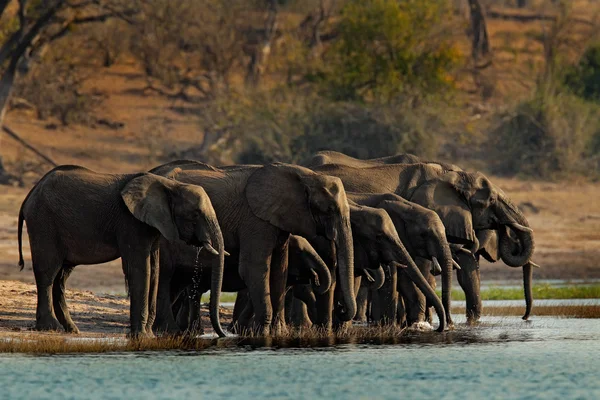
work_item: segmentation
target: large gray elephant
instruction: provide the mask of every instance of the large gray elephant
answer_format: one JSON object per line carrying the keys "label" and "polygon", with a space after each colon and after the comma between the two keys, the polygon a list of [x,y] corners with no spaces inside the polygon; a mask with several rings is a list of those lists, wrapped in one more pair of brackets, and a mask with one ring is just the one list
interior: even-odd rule
{"label": "large gray elephant", "polygon": [[[532,265],[530,261],[534,250],[533,232],[523,214],[497,186],[481,173],[470,173],[462,171],[450,171],[436,164],[395,164],[358,168],[334,164],[312,167],[315,172],[340,177],[347,191],[373,193],[394,193],[408,200],[433,210],[438,214],[444,224],[449,242],[461,244],[472,252],[479,248],[476,230],[493,229],[499,231],[499,256],[508,266],[523,267],[524,277],[530,276]],[[524,279],[525,292],[531,292],[531,279]]]}
{"label": "large gray elephant", "polygon": [[250,298],[256,314],[253,330],[263,334],[269,334],[271,325],[279,327],[283,322],[282,318],[287,277],[288,241],[290,233],[309,239],[321,235],[335,244],[337,263],[340,275],[340,284],[347,313],[343,318],[350,320],[356,311],[353,283],[354,257],[348,204],[342,182],[337,178],[321,175],[302,167],[279,163],[262,166],[237,166],[225,169],[215,168],[203,163],[182,160],[156,167],[152,172],[186,183],[202,186],[211,198],[224,238],[227,249],[238,257],[239,273],[249,290]]}
{"label": "large gray elephant", "polygon": [[[450,327],[453,323],[450,310],[451,306],[452,270],[457,264],[453,259],[450,247],[446,237],[445,227],[437,214],[433,211],[414,203],[408,201],[397,195],[390,193],[374,194],[347,192],[349,199],[359,204],[385,210],[390,217],[401,240],[404,244],[408,252],[415,260],[420,259],[430,260],[439,269],[442,276],[442,300],[446,314],[446,322]],[[388,270],[390,277],[377,292],[380,297],[378,304],[381,304],[382,310],[376,313],[378,319],[391,322],[395,319],[397,296],[392,281],[397,281],[406,294],[411,293],[415,295],[410,299],[409,316],[409,323],[417,322],[424,319],[426,306],[424,297],[415,290],[406,285],[412,285],[404,270],[397,271],[392,268]],[[427,278],[430,273],[428,268],[419,268]],[[430,263],[417,262],[417,265],[429,267]],[[396,271],[401,275],[396,277]]]}
{"label": "large gray elephant", "polygon": [[152,325],[155,315],[158,268],[159,239],[161,235],[172,241],[180,241],[207,250],[214,265],[211,288],[211,321],[216,332],[223,337],[218,314],[225,252],[222,233],[209,197],[200,186],[184,184],[149,173],[122,175],[99,174],[83,167],[66,165],[57,167],[46,174],[27,195],[20,209],[18,226],[19,264],[22,270],[24,263],[22,253],[22,224],[26,220],[38,295],[36,318],[36,330],[57,330],[61,324],[67,332],[79,332],[70,316],[65,299],[65,288],[67,279],[74,267],[81,264],[98,264],[121,258],[131,300],[130,308],[131,336],[138,337],[152,335]]}

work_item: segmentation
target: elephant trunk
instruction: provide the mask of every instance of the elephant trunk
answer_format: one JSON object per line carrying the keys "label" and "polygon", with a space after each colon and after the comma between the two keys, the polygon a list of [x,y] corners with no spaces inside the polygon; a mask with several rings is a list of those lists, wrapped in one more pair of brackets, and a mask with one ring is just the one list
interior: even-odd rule
{"label": "elephant trunk", "polygon": [[533,236],[533,232],[527,220],[520,210],[515,206],[504,196],[500,196],[499,203],[500,224],[509,228],[514,234],[516,238],[516,242],[512,239],[505,228],[499,229],[499,251],[501,259],[509,266],[514,267],[521,267],[529,262],[533,254],[535,246]]}
{"label": "elephant trunk", "polygon": [[356,312],[356,303],[354,291],[354,252],[351,227],[349,213],[344,215],[338,226],[337,237],[335,237],[337,261],[339,277],[339,284],[342,292],[345,308],[343,312],[339,313],[339,317],[341,321],[349,321],[353,319]]}
{"label": "elephant trunk", "polygon": [[372,279],[367,279],[365,280],[367,288],[370,290],[376,290],[380,289],[383,285],[385,281],[385,272],[382,266],[379,266],[379,268],[366,270],[366,271]]}
{"label": "elephant trunk", "polygon": [[212,327],[219,337],[225,337],[226,335],[221,326],[219,317],[220,297],[222,288],[224,273],[224,260],[225,254],[224,241],[221,230],[216,220],[216,215],[214,219],[215,222],[210,223],[213,239],[213,243],[215,243],[219,261],[217,266],[213,266],[211,273],[211,283],[209,313]]}
{"label": "elephant trunk", "polygon": [[451,303],[452,283],[453,263],[452,254],[448,243],[444,238],[437,251],[442,269],[441,279],[442,283],[442,301],[446,314],[446,321],[449,327],[453,325],[451,314]]}
{"label": "elephant trunk", "polygon": [[[417,266],[400,241],[398,240],[397,247],[399,249],[398,260],[406,260],[406,272],[408,275],[418,288],[424,295],[429,303],[434,307],[439,319],[439,325],[437,331],[440,332],[444,331],[446,327],[446,314],[442,302],[437,295],[434,290],[429,284]],[[398,268],[403,268],[403,266],[398,263],[394,262],[394,265]]]}
{"label": "elephant trunk", "polygon": [[310,252],[310,257],[305,258],[306,262],[304,266],[310,269],[315,275],[314,279],[311,279],[312,283],[312,287],[315,292],[320,295],[326,293],[330,289],[332,282],[331,272],[323,260],[315,250],[311,247],[311,248],[306,250]]}
{"label": "elephant trunk", "polygon": [[524,320],[528,320],[532,309],[533,304],[532,287],[532,270],[533,272],[532,264],[528,262],[528,263],[523,266],[523,272],[524,292],[526,303],[526,311],[522,319]]}

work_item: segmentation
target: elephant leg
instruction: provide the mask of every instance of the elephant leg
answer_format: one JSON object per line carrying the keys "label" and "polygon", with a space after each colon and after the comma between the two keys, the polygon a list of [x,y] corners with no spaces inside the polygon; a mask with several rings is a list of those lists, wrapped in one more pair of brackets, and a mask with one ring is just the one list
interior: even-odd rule
{"label": "elephant leg", "polygon": [[58,320],[64,328],[66,332],[78,334],[79,330],[71,318],[66,301],[65,295],[66,289],[66,282],[74,268],[73,266],[64,266],[58,273],[54,281],[52,290],[53,294],[53,304],[55,313]]}
{"label": "elephant leg", "polygon": [[304,284],[302,285],[298,285],[293,288],[294,301],[293,302],[294,307],[293,310],[296,314],[296,326],[312,326],[313,321],[317,319],[317,310],[316,297],[311,285],[309,284]]}
{"label": "elephant leg", "polygon": [[273,313],[270,290],[270,269],[272,254],[275,247],[275,239],[270,246],[269,243],[264,243],[265,239],[253,235],[241,242],[239,266],[239,274],[248,288],[250,300],[254,309],[255,316],[252,331],[260,335],[269,335],[272,321]]}
{"label": "elephant leg", "polygon": [[316,321],[313,321],[313,325],[326,332],[329,333],[332,331],[333,325],[333,319],[334,299],[336,287],[335,273],[332,273],[332,282],[331,287],[329,291],[325,293],[320,295],[316,295],[316,300],[317,316]]}
{"label": "elephant leg", "polygon": [[361,284],[358,293],[356,300],[357,304],[357,312],[354,318],[355,321],[362,322],[367,322],[367,305],[369,289],[365,284]]}
{"label": "elephant leg", "polygon": [[285,298],[285,312],[284,310],[286,324],[291,325],[292,323],[292,318],[291,320],[294,299],[293,288],[288,288]]}
{"label": "elephant leg", "polygon": [[172,308],[175,319],[177,324],[179,328],[183,331],[188,330],[189,326],[190,306],[192,301],[189,296],[191,296],[187,287],[177,298],[173,304]]}
{"label": "elephant leg", "polygon": [[238,334],[245,335],[255,333],[252,329],[252,324],[254,309],[251,299],[248,294],[248,298],[242,311],[241,311],[239,319],[237,325]]}
{"label": "elephant leg", "polygon": [[[54,314],[53,299],[53,284],[56,276],[62,268],[62,259],[56,254],[46,254],[32,249],[32,261],[37,290],[37,298],[36,319],[35,330],[61,330],[61,325]],[[29,242],[37,244],[34,238],[31,238]],[[39,246],[42,248],[50,248],[46,246]]]}
{"label": "elephant leg", "polygon": [[235,333],[239,333],[238,330],[239,319],[248,301],[248,289],[243,289],[238,291],[234,305],[232,316],[232,320],[230,330]]}
{"label": "elephant leg", "polygon": [[472,255],[460,254],[456,256],[461,266],[461,270],[456,270],[457,278],[458,281],[465,294],[466,302],[466,315],[468,323],[473,323],[479,321],[482,311],[482,302],[480,292],[480,272],[477,260]]}
{"label": "elephant leg", "polygon": [[398,279],[396,266],[389,266],[388,268],[384,268],[386,274],[384,283],[382,287],[373,294],[377,299],[379,313],[378,317],[374,315],[374,320],[379,322],[380,324],[389,325],[394,325],[397,311],[398,296],[397,285]]}
{"label": "elephant leg", "polygon": [[198,290],[195,295],[190,294],[188,314],[187,313],[188,321],[188,330],[194,334],[203,334],[204,332],[202,325],[201,312],[201,300],[203,293]]}
{"label": "elephant leg", "polygon": [[398,275],[398,288],[403,298],[406,312],[407,324],[411,325],[414,323],[419,322],[424,320],[425,310],[425,306],[426,304],[424,295],[419,291],[409,277],[404,271],[400,271]]}
{"label": "elephant leg", "polygon": [[159,247],[160,239],[157,239],[152,246],[150,257],[150,283],[148,297],[148,319],[146,323],[146,332],[152,336],[152,328],[156,319],[157,307],[157,299],[159,279]]}
{"label": "elephant leg", "polygon": [[127,272],[130,292],[130,336],[133,338],[152,336],[152,333],[146,331],[146,327],[148,319],[148,296],[150,289],[151,261],[150,248],[146,251],[132,248],[122,255],[123,270]]}
{"label": "elephant leg", "polygon": [[289,240],[286,239],[285,243],[280,247],[276,248],[272,255],[270,269],[270,294],[273,313],[272,324],[273,334],[281,334],[286,331],[285,316],[285,296],[287,289],[288,260],[289,246]]}
{"label": "elephant leg", "polygon": [[397,311],[397,317],[396,315],[397,322],[400,327],[407,327],[406,311],[403,298],[402,296],[398,296]]}

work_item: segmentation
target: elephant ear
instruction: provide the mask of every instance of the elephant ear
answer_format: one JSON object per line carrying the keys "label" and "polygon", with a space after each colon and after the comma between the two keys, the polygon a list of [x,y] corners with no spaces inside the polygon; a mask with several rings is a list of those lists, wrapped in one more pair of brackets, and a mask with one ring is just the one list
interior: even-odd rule
{"label": "elephant ear", "polygon": [[165,178],[152,174],[147,173],[137,177],[128,182],[121,192],[121,196],[125,204],[133,216],[137,219],[155,228],[169,241],[177,241],[179,238],[178,230],[172,218],[170,200],[170,191],[168,186],[171,182]]}
{"label": "elephant ear", "polygon": [[472,214],[464,196],[452,183],[444,180],[434,180],[426,183],[420,186],[414,191],[409,200],[436,212],[444,225],[446,232],[449,241],[466,244],[471,244],[477,241],[473,227]]}
{"label": "elephant ear", "polygon": [[495,230],[485,229],[487,230],[478,230],[476,233],[480,244],[479,247],[478,253],[482,255],[487,261],[491,262],[495,262],[500,259],[499,248],[499,243],[498,232]]}
{"label": "elephant ear", "polygon": [[[308,238],[316,237],[316,223],[310,209],[309,202],[309,189],[303,177],[305,168],[276,163],[264,166],[254,172],[248,180],[245,190],[246,199],[252,212],[259,218],[270,223],[282,230]],[[306,173],[315,173],[306,169]]]}

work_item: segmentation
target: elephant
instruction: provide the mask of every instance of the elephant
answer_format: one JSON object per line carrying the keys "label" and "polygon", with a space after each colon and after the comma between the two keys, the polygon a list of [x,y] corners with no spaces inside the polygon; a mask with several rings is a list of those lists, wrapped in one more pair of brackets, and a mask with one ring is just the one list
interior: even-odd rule
{"label": "elephant", "polygon": [[[435,284],[435,280],[429,272],[429,264],[423,261],[429,259],[442,275],[442,300],[446,314],[446,323],[452,327],[451,307],[452,271],[455,267],[460,269],[459,265],[453,260],[451,250],[447,240],[445,228],[439,216],[433,211],[414,203],[408,201],[393,193],[384,193],[376,194],[347,192],[348,198],[358,204],[382,209],[389,215],[400,238],[409,253],[418,264],[425,267],[419,269],[427,277],[431,284]],[[410,311],[409,323],[417,322],[425,317],[425,298],[416,291],[407,276],[405,271],[397,271],[400,275],[396,278],[396,270],[391,267],[387,272],[391,274],[377,294],[382,297],[377,304],[382,305],[383,309],[376,312],[377,318],[391,322],[395,319],[396,288],[391,281],[397,281],[399,289],[407,296],[411,293],[409,312]],[[408,303],[410,299],[404,299]],[[364,311],[366,306],[362,305]]]}
{"label": "elephant", "polygon": [[[172,243],[163,239],[160,246],[161,256],[160,280],[157,305],[157,316],[155,324],[155,331],[160,331],[176,334],[182,331],[189,331],[195,333],[202,331],[199,306],[202,295],[210,289],[210,267],[200,269],[196,264],[196,253],[194,249],[181,243]],[[309,311],[316,313],[315,300],[310,301],[310,297],[306,297],[307,292],[300,289],[304,284],[311,286],[315,293],[322,294],[328,291],[331,285],[331,275],[328,267],[312,247],[307,240],[299,236],[291,235],[289,239],[289,258],[287,282],[288,288],[297,289],[296,294],[312,307]],[[239,292],[247,288],[238,273],[238,266],[235,257],[228,257],[225,266],[223,291],[232,292]],[[236,323],[238,318],[236,314],[232,323]],[[245,297],[241,294],[239,298]]]}
{"label": "elephant", "polygon": [[201,186],[184,184],[149,173],[121,175],[103,174],[78,166],[64,165],[52,169],[31,190],[21,205],[18,224],[19,265],[23,270],[24,262],[22,252],[22,225],[26,220],[38,295],[36,318],[36,330],[57,330],[61,324],[67,332],[77,333],[78,329],[72,320],[65,299],[66,281],[75,266],[82,264],[96,264],[110,261],[120,257],[130,297],[131,337],[152,336],[152,324],[155,316],[158,273],[159,241],[161,235],[172,241],[181,241],[204,250],[215,265],[211,281],[211,321],[214,329],[221,336],[225,335],[219,323],[219,303],[224,265],[224,240],[210,199]]}
{"label": "elephant", "polygon": [[302,165],[311,168],[328,164],[339,164],[359,168],[389,164],[413,164],[417,163],[436,164],[447,170],[454,171],[462,171],[461,168],[453,164],[434,161],[428,161],[422,160],[417,156],[407,153],[384,157],[371,159],[358,159],[339,152],[331,151],[318,151],[311,159]]}
{"label": "elephant", "polygon": [[211,198],[223,235],[226,247],[238,261],[239,274],[247,288],[256,314],[253,329],[258,334],[270,335],[271,326],[277,329],[283,326],[283,312],[287,273],[288,246],[290,233],[310,239],[319,235],[324,236],[335,245],[342,292],[347,314],[343,318],[347,320],[352,318],[356,310],[353,285],[354,259],[349,209],[343,185],[338,178],[318,174],[306,168],[282,163],[256,166],[236,166],[228,168],[217,168],[195,161],[180,160],[154,168],[151,172],[185,183],[201,185]]}
{"label": "elephant", "polygon": [[[444,308],[442,303],[416,265],[400,238],[392,220],[385,210],[362,205],[350,200],[350,215],[354,245],[355,263],[355,288],[357,292],[362,280],[367,280],[372,290],[378,290],[387,278],[386,273],[389,269],[402,269],[424,294],[427,299],[433,304],[440,320],[438,331],[445,330],[447,320]],[[324,296],[317,296],[318,305],[317,310],[319,317],[317,321],[317,326],[328,326],[323,323],[323,319],[335,317],[340,313],[338,308],[332,313],[333,304],[338,304],[339,291],[336,290],[334,281],[333,291]],[[324,260],[329,260],[327,249],[318,244],[312,243]],[[356,194],[351,196],[356,199]]]}
{"label": "elephant", "polygon": [[[317,172],[340,178],[348,192],[381,193],[394,193],[410,201],[435,211],[441,219],[446,229],[446,235],[450,243],[462,244],[467,250],[472,252],[479,248],[476,232],[480,230],[493,229],[499,233],[499,256],[509,266],[523,268],[525,292],[531,292],[531,270],[532,266],[531,259],[534,249],[533,231],[524,215],[497,186],[481,173],[471,173],[463,171],[450,171],[437,164],[392,164],[358,168],[335,164],[329,164],[311,168]],[[531,300],[526,295],[526,301]],[[526,305],[530,310],[531,304]]]}

